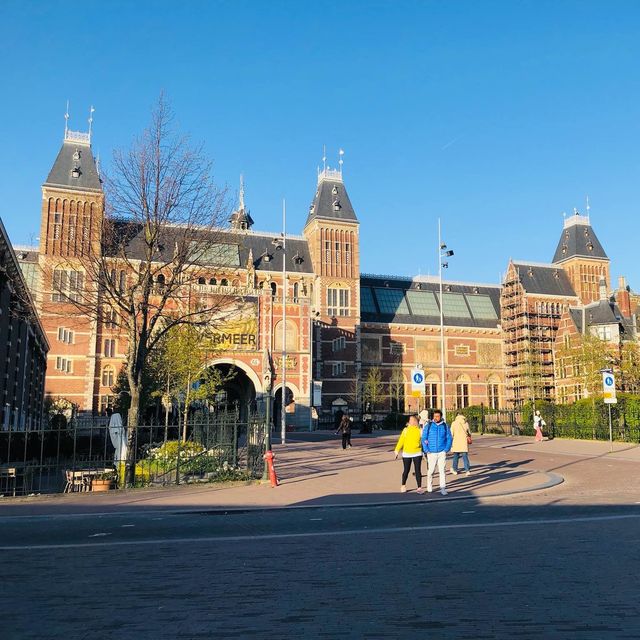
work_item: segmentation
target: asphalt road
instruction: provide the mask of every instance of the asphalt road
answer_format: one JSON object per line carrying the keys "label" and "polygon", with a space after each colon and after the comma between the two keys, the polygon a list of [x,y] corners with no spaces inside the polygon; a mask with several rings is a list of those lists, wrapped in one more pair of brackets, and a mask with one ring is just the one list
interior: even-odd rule
{"label": "asphalt road", "polygon": [[640,638],[640,607],[636,574],[640,558],[640,505],[519,505],[511,503],[482,504],[471,500],[369,508],[322,508],[246,513],[208,513],[0,518],[4,594],[0,606],[0,639],[13,640],[52,638],[79,639],[330,638]]}

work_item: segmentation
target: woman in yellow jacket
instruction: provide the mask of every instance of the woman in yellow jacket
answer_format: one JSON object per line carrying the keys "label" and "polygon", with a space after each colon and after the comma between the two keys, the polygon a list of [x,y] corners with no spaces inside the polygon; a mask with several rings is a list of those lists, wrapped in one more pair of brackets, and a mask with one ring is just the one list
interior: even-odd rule
{"label": "woman in yellow jacket", "polygon": [[421,439],[422,431],[419,425],[418,416],[411,416],[408,424],[403,430],[395,448],[395,458],[397,459],[402,450],[403,468],[401,490],[402,493],[407,492],[406,483],[411,467],[412,461],[414,467],[417,485],[417,493],[425,493],[421,486],[422,480],[421,466],[423,454],[421,443]]}

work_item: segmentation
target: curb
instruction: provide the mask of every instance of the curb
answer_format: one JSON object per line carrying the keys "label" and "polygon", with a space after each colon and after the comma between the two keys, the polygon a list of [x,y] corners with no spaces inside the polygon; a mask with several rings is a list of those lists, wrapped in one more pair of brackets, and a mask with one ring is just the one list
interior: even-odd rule
{"label": "curb", "polygon": [[271,506],[239,507],[223,507],[159,508],[142,512],[130,511],[118,511],[47,514],[19,515],[0,515],[0,522],[18,519],[68,519],[88,517],[141,517],[163,515],[241,515],[249,513],[266,513],[284,511],[295,511],[329,509],[357,509],[395,507],[413,507],[417,505],[424,506],[435,503],[491,498],[504,497],[548,489],[563,483],[564,477],[556,473],[531,470],[531,473],[539,473],[548,477],[547,481],[528,488],[478,495],[470,494],[457,496],[450,494],[446,497],[429,497],[425,499],[415,499],[403,501],[360,502],[347,504],[343,503],[335,503]]}

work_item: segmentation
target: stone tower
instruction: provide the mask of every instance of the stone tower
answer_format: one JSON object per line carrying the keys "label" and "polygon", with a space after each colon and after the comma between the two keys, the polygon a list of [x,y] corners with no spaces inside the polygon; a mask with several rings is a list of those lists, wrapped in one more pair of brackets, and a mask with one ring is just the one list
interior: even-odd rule
{"label": "stone tower", "polygon": [[583,304],[588,304],[599,299],[599,284],[602,277],[609,292],[611,283],[610,276],[610,261],[591,226],[589,217],[580,215],[576,210],[574,215],[565,219],[563,231],[552,262],[559,265],[567,272],[570,281],[578,297]]}
{"label": "stone tower", "polygon": [[360,376],[360,361],[357,348],[360,317],[359,282],[360,277],[359,256],[359,223],[345,187],[341,170],[335,170],[325,167],[318,175],[317,188],[304,229],[316,277],[313,295],[313,306],[317,316],[314,355],[314,379],[323,381],[323,408],[340,407],[344,401],[353,408],[358,404],[357,391],[345,394],[345,388],[353,386],[353,380],[358,381]]}

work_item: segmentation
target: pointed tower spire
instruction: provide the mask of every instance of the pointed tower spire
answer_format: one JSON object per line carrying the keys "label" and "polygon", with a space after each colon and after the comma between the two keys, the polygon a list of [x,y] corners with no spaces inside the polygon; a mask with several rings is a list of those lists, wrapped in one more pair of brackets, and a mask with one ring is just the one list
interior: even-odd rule
{"label": "pointed tower spire", "polygon": [[247,230],[252,226],[254,222],[245,206],[245,200],[244,181],[243,174],[241,174],[240,178],[239,201],[237,210],[233,212],[229,220],[232,228],[238,230]]}

